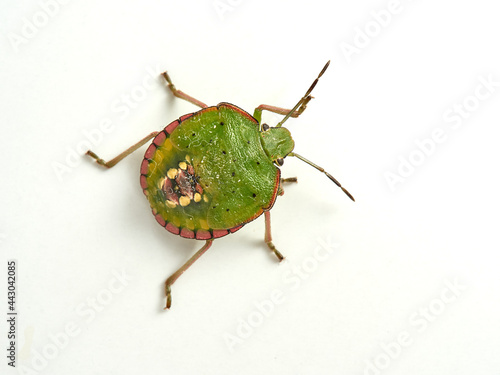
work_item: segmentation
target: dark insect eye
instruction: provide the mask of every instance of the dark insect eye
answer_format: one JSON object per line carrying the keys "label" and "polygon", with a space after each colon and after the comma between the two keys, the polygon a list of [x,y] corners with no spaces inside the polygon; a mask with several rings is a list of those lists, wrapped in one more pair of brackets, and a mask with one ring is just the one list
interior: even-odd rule
{"label": "dark insect eye", "polygon": [[277,160],[276,158],[276,163],[280,166],[282,166],[284,163],[284,159],[282,158],[278,158]]}
{"label": "dark insect eye", "polygon": [[262,127],[263,131],[266,131],[270,129],[268,128],[270,128],[268,124],[264,123],[263,125],[262,123]]}

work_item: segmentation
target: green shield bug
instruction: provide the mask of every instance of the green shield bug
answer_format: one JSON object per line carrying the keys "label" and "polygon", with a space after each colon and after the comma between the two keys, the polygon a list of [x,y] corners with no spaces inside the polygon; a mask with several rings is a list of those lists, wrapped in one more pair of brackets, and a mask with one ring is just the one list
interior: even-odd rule
{"label": "green shield bug", "polygon": [[[296,182],[296,178],[281,178],[280,168],[285,157],[290,156],[300,159],[323,173],[339,187],[354,202],[353,197],[334,177],[319,166],[294,152],[294,142],[289,131],[281,125],[291,117],[298,117],[312,98],[310,94],[329,65],[328,61],[305,94],[291,110],[267,105],[259,105],[252,115],[234,105],[225,102],[210,107],[176,88],[167,73],[162,73],[168,87],[174,96],[188,101],[202,109],[183,116],[167,125],[162,131],[152,133],[111,160],[106,162],[90,150],[86,153],[104,167],[111,168],[124,158],[153,139],[144,156],[140,170],[140,183],[157,222],[170,232],[185,238],[205,241],[204,245],[179,269],[168,278],[165,283],[166,309],[171,307],[171,287],[183,272],[187,269],[211,247],[213,240],[235,232],[264,213],[265,223],[265,243],[281,262],[284,258],[274,245],[271,236],[270,211],[278,195],[283,195],[283,183]],[[261,117],[264,110],[283,115],[283,119],[274,128],[261,122]]]}

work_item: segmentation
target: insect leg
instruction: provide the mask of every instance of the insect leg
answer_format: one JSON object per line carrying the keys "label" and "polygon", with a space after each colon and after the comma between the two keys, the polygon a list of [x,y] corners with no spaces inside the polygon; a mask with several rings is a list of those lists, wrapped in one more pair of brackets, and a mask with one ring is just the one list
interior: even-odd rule
{"label": "insect leg", "polygon": [[287,178],[281,178],[280,181],[280,185],[278,194],[281,195],[285,194],[284,193],[283,185],[285,184],[292,183],[297,183],[298,181],[297,177],[291,177]]}
{"label": "insect leg", "polygon": [[270,249],[276,255],[280,262],[284,259],[284,256],[277,250],[275,246],[272,242],[271,227],[270,216],[270,212],[265,210],[264,214],[265,218],[265,242]]}
{"label": "insect leg", "polygon": [[265,105],[261,105],[255,109],[254,113],[254,117],[261,123],[261,115],[263,110],[267,110],[276,113],[281,114],[286,116],[275,126],[280,128],[286,120],[290,117],[297,117],[306,109],[307,105],[312,98],[311,93],[315,87],[321,77],[329,66],[330,62],[329,60],[323,68],[304,95],[299,101],[291,110],[287,110],[282,108]]}
{"label": "insect leg", "polygon": [[99,164],[107,168],[111,168],[124,158],[132,153],[145,144],[151,139],[155,137],[159,132],[153,132],[145,137],[137,143],[133,145],[126,150],[107,162],[100,158],[93,152],[90,150],[87,151],[86,154],[93,158]]}
{"label": "insect leg", "polygon": [[[262,111],[266,110],[270,112],[276,113],[281,115],[285,115],[289,114],[291,110],[279,107],[264,104],[260,104],[254,111],[253,117],[257,119],[260,124],[261,121]],[[309,95],[308,97],[297,110],[293,111],[290,116],[294,118],[300,117],[298,116],[303,113],[306,108],[307,104],[313,97]]]}
{"label": "insect leg", "polygon": [[166,280],[165,284],[166,302],[166,307],[163,309],[169,309],[171,306],[171,287],[180,276],[198,259],[212,246],[213,239],[211,239],[206,241],[205,245],[199,250],[181,267]]}
{"label": "insect leg", "polygon": [[202,108],[207,108],[208,106],[204,103],[177,89],[176,88],[174,84],[172,82],[167,72],[162,73],[162,75],[165,79],[167,81],[167,85],[173,94],[173,95],[177,97],[185,100],[193,104]]}
{"label": "insect leg", "polygon": [[304,111],[307,104],[311,99],[312,98],[310,94],[315,87],[318,82],[320,78],[324,73],[328,67],[330,63],[330,61],[328,61],[323,68],[305,94],[293,108],[276,126],[277,127],[281,127],[284,122],[297,110],[300,111],[300,110]]}

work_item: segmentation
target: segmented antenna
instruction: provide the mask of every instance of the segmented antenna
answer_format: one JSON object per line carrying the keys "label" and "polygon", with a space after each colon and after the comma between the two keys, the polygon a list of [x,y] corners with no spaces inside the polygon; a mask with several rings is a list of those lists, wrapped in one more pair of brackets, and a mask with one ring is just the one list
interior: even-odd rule
{"label": "segmented antenna", "polygon": [[[298,108],[300,113],[301,112],[305,109],[306,104],[313,98],[309,95],[315,87],[320,78],[324,73],[328,67],[330,63],[330,59],[325,65],[317,77],[309,88],[305,94],[293,108],[288,113],[276,126],[277,127],[281,127],[286,120],[287,120]],[[300,109],[299,109],[299,107],[304,107]]]}
{"label": "segmented antenna", "polygon": [[331,174],[327,172],[321,167],[312,162],[300,155],[294,152],[290,152],[287,156],[294,156],[315,168],[326,175],[329,179],[333,181],[339,188],[341,188],[344,193],[353,201],[355,201],[354,197],[339,183],[337,179],[334,178]]}

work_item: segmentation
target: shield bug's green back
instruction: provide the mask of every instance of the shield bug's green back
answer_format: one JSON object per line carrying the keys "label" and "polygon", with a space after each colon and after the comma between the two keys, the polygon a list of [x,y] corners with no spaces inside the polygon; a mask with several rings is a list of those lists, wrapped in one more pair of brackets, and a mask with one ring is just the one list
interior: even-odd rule
{"label": "shield bug's green back", "polygon": [[187,238],[206,239],[221,237],[240,228],[244,224],[261,215],[264,211],[271,208],[276,198],[280,182],[280,170],[276,167],[263,148],[258,122],[250,115],[236,106],[226,103],[222,103],[217,106],[208,107],[173,122],[157,135],[146,152],[141,168],[141,185],[147,197],[158,222],[171,232]]}
{"label": "shield bug's green back", "polygon": [[[300,116],[312,98],[310,94],[328,66],[328,62],[305,94],[291,110],[263,104],[257,107],[252,115],[232,104],[222,103],[211,107],[175,88],[167,72],[163,73],[169,88],[175,96],[188,101],[202,108],[197,112],[185,115],[167,125],[162,131],[152,133],[111,160],[106,162],[91,151],[86,152],[100,165],[111,168],[124,158],[153,139],[144,156],[140,169],[140,184],[148,200],[157,222],[171,233],[190,239],[205,240],[205,244],[180,268],[167,279],[165,285],[166,299],[166,309],[171,307],[171,287],[181,274],[211,247],[213,240],[237,231],[245,224],[264,214],[265,220],[265,243],[281,261],[283,257],[273,244],[271,234],[270,211],[278,195],[283,194],[283,183],[296,182],[296,178],[281,178],[280,167],[287,156],[296,157],[323,173],[338,186],[354,201],[352,195],[330,174],[321,167],[294,152],[294,142],[289,131],[281,126],[288,118]],[[283,115],[283,119],[273,127],[262,123],[261,118],[264,110]]]}

